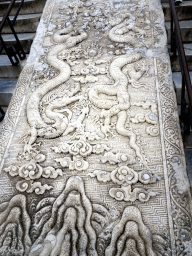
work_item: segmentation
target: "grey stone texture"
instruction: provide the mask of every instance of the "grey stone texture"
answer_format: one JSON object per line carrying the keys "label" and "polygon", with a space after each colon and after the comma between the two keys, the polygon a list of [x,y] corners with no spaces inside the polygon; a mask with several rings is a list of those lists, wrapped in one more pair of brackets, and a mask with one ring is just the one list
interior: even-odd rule
{"label": "grey stone texture", "polygon": [[116,256],[114,255],[167,256],[192,255],[191,204],[190,184],[187,176],[183,146],[178,123],[177,107],[167,46],[167,38],[161,4],[157,0],[103,1],[84,1],[48,0],[45,7],[28,59],[22,71],[1,128],[0,141],[1,176],[0,181],[0,255],[52,256],[61,255]]}

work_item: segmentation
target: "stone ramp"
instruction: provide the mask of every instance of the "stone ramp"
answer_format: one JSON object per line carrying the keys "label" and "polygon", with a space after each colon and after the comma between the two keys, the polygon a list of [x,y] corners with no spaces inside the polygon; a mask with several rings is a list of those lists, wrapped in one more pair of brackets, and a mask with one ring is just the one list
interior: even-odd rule
{"label": "stone ramp", "polygon": [[26,64],[20,76],[3,124],[1,130],[0,227],[0,255],[86,255],[90,256],[137,255],[191,255],[191,200],[177,113],[176,101],[172,81],[172,77],[166,43],[167,41],[161,4],[157,1],[73,1],[55,0],[47,2]]}

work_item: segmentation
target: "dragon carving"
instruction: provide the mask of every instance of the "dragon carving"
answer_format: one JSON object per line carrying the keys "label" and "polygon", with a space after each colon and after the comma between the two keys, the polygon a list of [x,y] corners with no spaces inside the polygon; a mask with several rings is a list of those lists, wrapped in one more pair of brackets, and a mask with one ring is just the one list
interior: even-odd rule
{"label": "dragon carving", "polygon": [[[65,97],[61,99],[58,103],[51,104],[47,107],[46,112],[46,116],[54,123],[50,125],[42,119],[39,108],[40,108],[40,103],[43,97],[50,91],[56,88],[60,85],[67,81],[70,77],[71,73],[71,69],[69,65],[61,60],[58,59],[58,54],[62,51],[75,46],[87,38],[87,32],[82,32],[78,35],[74,35],[74,29],[71,23],[68,27],[58,31],[53,35],[53,39],[54,43],[58,43],[49,51],[47,58],[48,63],[59,71],[59,75],[43,84],[38,87],[35,92],[33,92],[28,102],[27,107],[27,116],[28,122],[30,126],[29,134],[30,138],[26,145],[25,143],[24,152],[34,151],[33,150],[32,146],[38,136],[46,138],[54,138],[58,137],[63,134],[66,130],[69,124],[71,114],[68,109],[64,109],[60,112],[53,111],[57,108],[63,108],[72,103],[82,99],[82,96],[74,96],[75,92],[71,97]],[[67,111],[68,117],[63,113]],[[83,116],[86,113],[82,113]],[[76,129],[74,128],[69,131]]]}
{"label": "dragon carving", "polygon": [[[136,75],[138,76],[136,80],[142,77],[142,76],[145,71],[141,72],[129,72],[128,78],[122,71],[123,67],[127,65],[135,62],[141,59],[143,57],[138,53],[133,53],[129,54],[123,55],[114,60],[111,64],[109,69],[110,75],[114,80],[115,82],[113,86],[105,85],[97,85],[90,89],[89,94],[89,98],[93,105],[101,109],[100,117],[104,119],[104,124],[101,125],[101,131],[106,137],[110,134],[113,134],[110,130],[111,118],[117,114],[116,130],[119,135],[125,136],[129,138],[129,144],[131,148],[135,150],[137,156],[140,160],[143,165],[147,166],[146,160],[144,158],[139,147],[136,143],[137,136],[134,132],[127,129],[125,127],[127,119],[127,111],[130,107],[130,97],[128,91],[128,83],[132,84],[133,81]],[[109,37],[113,42],[124,43],[128,43],[134,46],[134,47],[138,47],[138,42],[133,36],[129,35],[129,31],[131,30],[136,33],[145,34],[145,32],[135,27],[128,24],[129,20],[122,21],[128,16],[126,15],[122,15],[122,18],[113,22],[112,25],[114,26],[109,32]],[[104,94],[107,96],[116,96],[116,100],[108,99],[102,99],[99,94]]]}
{"label": "dragon carving", "polygon": [[[136,154],[140,159],[142,163],[146,165],[145,161],[140,151],[139,147],[136,143],[137,138],[135,133],[125,128],[125,126],[127,119],[127,111],[130,107],[130,100],[129,94],[127,88],[129,82],[128,81],[127,76],[123,73],[121,69],[127,64],[129,64],[139,60],[143,57],[138,53],[132,53],[128,55],[124,55],[114,60],[111,64],[109,69],[111,77],[115,80],[115,84],[113,86],[105,85],[97,85],[90,89],[89,94],[89,98],[93,105],[94,105],[102,110],[100,116],[102,118],[104,118],[104,123],[101,127],[101,132],[107,137],[109,132],[111,133],[110,129],[111,119],[113,116],[117,115],[116,129],[117,133],[123,136],[128,136],[129,140],[130,147],[135,150]],[[104,99],[99,96],[101,93],[110,96],[116,96],[116,100],[108,99]]]}
{"label": "dragon carving", "polygon": [[[81,42],[87,38],[87,32],[82,32],[78,35],[74,35],[73,26],[69,25],[67,28],[57,31],[53,36],[53,42],[58,43],[49,50],[47,59],[49,64],[56,68],[60,72],[59,75],[43,84],[39,86],[35,92],[31,96],[27,105],[27,116],[30,127],[29,134],[30,137],[24,148],[24,153],[26,152],[35,151],[32,146],[38,136],[46,138],[55,138],[61,136],[62,134],[66,135],[78,128],[83,121],[85,116],[89,112],[89,108],[87,107],[83,109],[81,114],[76,122],[70,123],[72,112],[68,109],[64,108],[68,105],[79,100],[83,99],[83,96],[74,96],[79,91],[78,89],[71,93],[70,98],[65,96],[59,100],[49,103],[45,111],[46,116],[50,122],[43,120],[39,109],[42,98],[49,92],[68,80],[71,74],[71,68],[67,63],[59,59],[58,58],[58,54],[62,51],[75,46],[77,43]],[[110,128],[111,118],[116,115],[117,116],[116,129],[117,133],[121,135],[129,138],[130,147],[135,150],[137,156],[140,160],[142,164],[146,165],[144,158],[140,151],[139,147],[136,143],[137,138],[135,133],[125,128],[127,117],[127,111],[130,107],[129,94],[127,88],[129,82],[127,76],[122,72],[122,68],[126,65],[136,62],[142,58],[139,53],[132,53],[130,54],[121,56],[112,61],[109,70],[111,76],[115,82],[114,86],[104,85],[96,85],[89,90],[89,99],[93,105],[101,109],[100,117],[104,119],[104,124],[101,124],[101,132],[107,137],[109,132],[111,134]],[[117,42],[116,33],[113,27],[109,33],[110,40]],[[135,44],[134,43],[127,39],[126,30],[119,35],[121,38],[125,37],[125,41]],[[105,98],[105,99],[100,98],[101,93],[107,96],[116,96],[115,100]]]}

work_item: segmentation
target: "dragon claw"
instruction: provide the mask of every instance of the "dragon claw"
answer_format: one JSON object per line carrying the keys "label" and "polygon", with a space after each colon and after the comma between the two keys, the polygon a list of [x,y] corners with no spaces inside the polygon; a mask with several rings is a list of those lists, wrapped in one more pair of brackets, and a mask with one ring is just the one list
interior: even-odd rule
{"label": "dragon claw", "polygon": [[32,153],[36,153],[37,155],[38,151],[32,146],[33,145],[27,144],[24,146],[23,154],[25,155],[26,153],[31,154]]}

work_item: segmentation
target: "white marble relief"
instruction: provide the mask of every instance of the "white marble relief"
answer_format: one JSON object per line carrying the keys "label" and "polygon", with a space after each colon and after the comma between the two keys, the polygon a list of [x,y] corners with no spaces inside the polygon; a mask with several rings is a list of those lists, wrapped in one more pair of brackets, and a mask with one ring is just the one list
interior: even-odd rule
{"label": "white marble relief", "polygon": [[169,58],[165,49],[166,37],[161,6],[156,0],[150,2],[133,0],[129,1],[72,1],[56,0],[47,2],[26,66],[22,72],[5,120],[2,129],[0,153],[2,162],[0,182],[5,192],[0,192],[2,196],[0,203],[0,255],[28,255],[33,256],[54,255],[123,256],[134,255],[149,256],[188,255],[191,238],[191,218],[189,186],[186,178],[182,144],[178,126],[173,87],[171,83]]}

